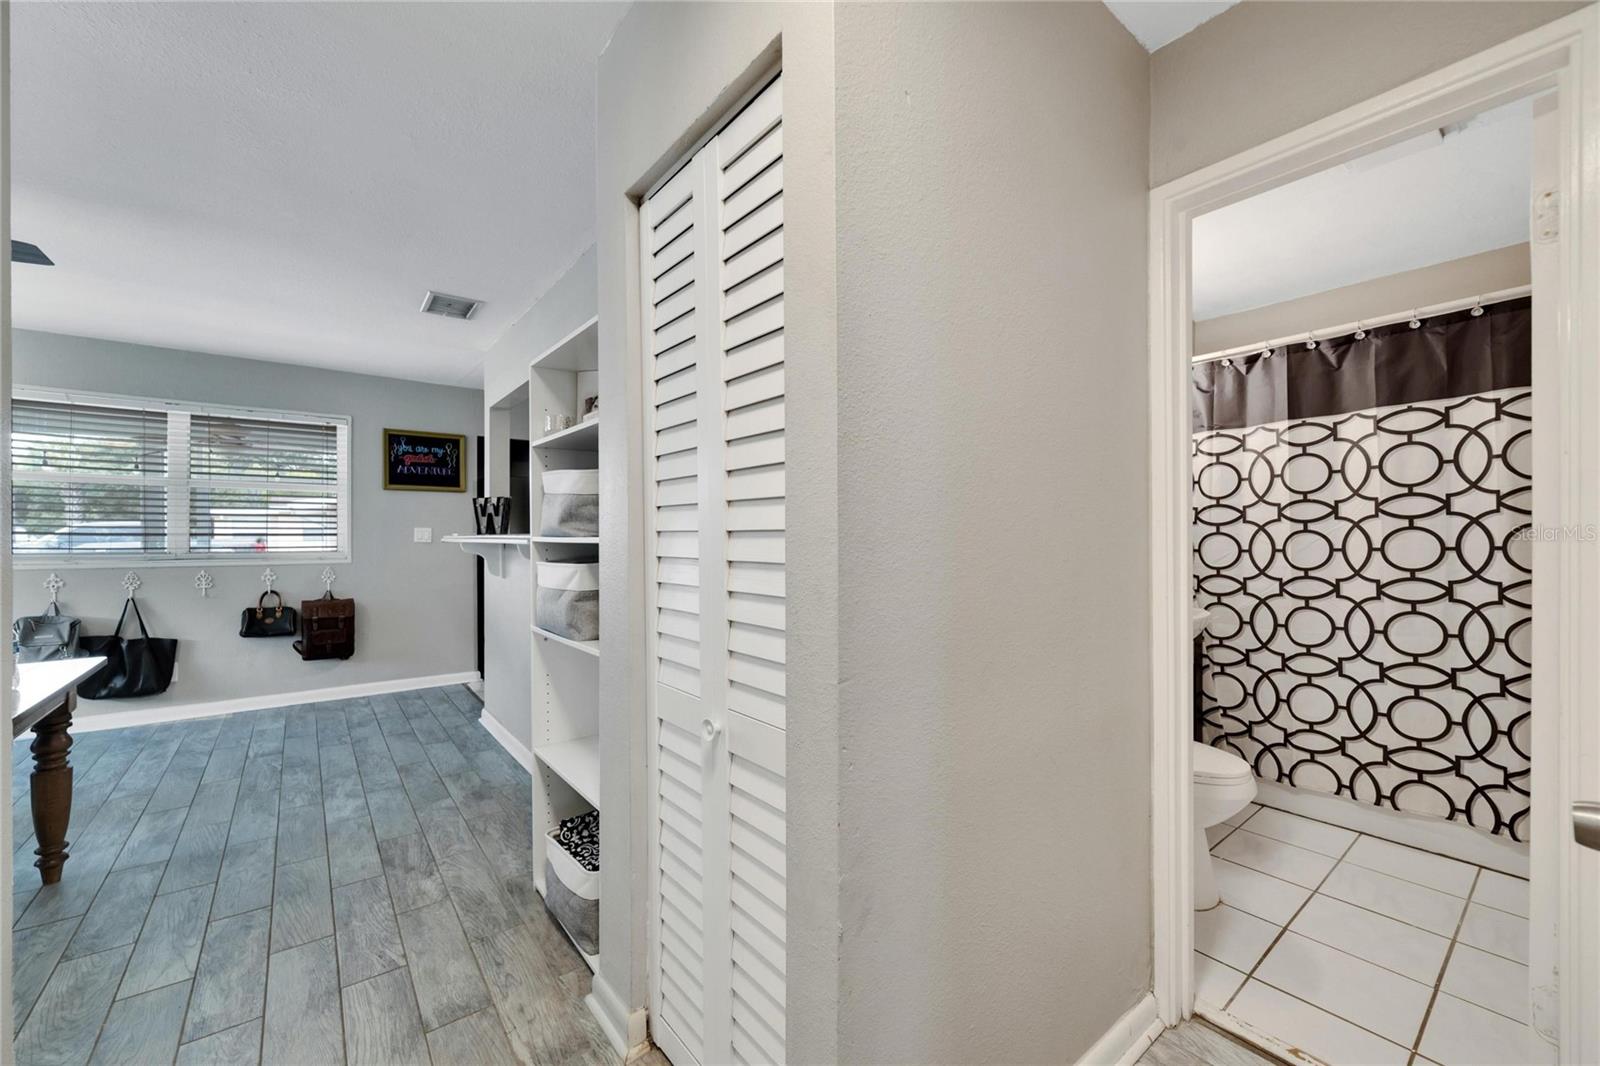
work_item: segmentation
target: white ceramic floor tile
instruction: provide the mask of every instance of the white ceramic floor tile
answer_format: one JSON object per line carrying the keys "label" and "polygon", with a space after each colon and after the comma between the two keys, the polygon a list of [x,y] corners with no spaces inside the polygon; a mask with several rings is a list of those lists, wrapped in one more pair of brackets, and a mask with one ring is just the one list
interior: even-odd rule
{"label": "white ceramic floor tile", "polygon": [[1464,898],[1470,894],[1477,868],[1465,863],[1369,836],[1362,836],[1346,854],[1346,861]]}
{"label": "white ceramic floor tile", "polygon": [[1358,836],[1355,832],[1271,808],[1263,808],[1250,822],[1249,831],[1336,858],[1341,857]]}
{"label": "white ceramic floor tile", "polygon": [[1280,926],[1288,922],[1311,894],[1311,890],[1214,856],[1212,860],[1215,878],[1222,900],[1229,905]]}
{"label": "white ceramic floor tile", "polygon": [[1333,1066],[1404,1066],[1409,1057],[1409,1051],[1328,1013],[1258,981],[1248,982],[1231,1003],[1227,1012],[1263,1033],[1303,1051]]}
{"label": "white ceramic floor tile", "polygon": [[1343,900],[1446,937],[1454,936],[1465,903],[1463,899],[1353,864],[1347,860],[1337,867],[1319,889],[1321,894]]}
{"label": "white ceramic floor tile", "polygon": [[1304,907],[1289,927],[1292,931],[1430,986],[1438,980],[1450,943],[1448,939],[1322,894],[1317,894]]}
{"label": "white ceramic floor tile", "polygon": [[1259,804],[1250,803],[1246,805],[1243,809],[1234,815],[1224,820],[1226,824],[1237,826],[1242,825],[1258,811],[1261,809]]}
{"label": "white ceramic floor tile", "polygon": [[1221,904],[1211,910],[1195,912],[1195,949],[1208,956],[1243,972],[1249,971],[1278,934],[1280,927],[1226,905]]}
{"label": "white ceramic floor tile", "polygon": [[1418,1051],[1429,1059],[1444,1066],[1504,1066],[1508,1064],[1549,1064],[1555,1061],[1554,1049],[1536,1036],[1528,1026],[1442,993],[1436,998]]}
{"label": "white ceramic floor tile", "polygon": [[1214,849],[1213,854],[1231,861],[1308,888],[1315,888],[1336,864],[1335,858],[1252,833],[1246,828],[1240,828]]}
{"label": "white ceramic floor tile", "polygon": [[1208,827],[1204,830],[1207,840],[1208,848],[1213,848],[1234,831],[1237,827],[1225,822],[1214,826]]}
{"label": "white ceramic floor tile", "polygon": [[1197,952],[1194,955],[1194,972],[1197,1002],[1219,1008],[1224,1007],[1246,978],[1244,973]]}
{"label": "white ceramic floor tile", "polygon": [[1474,902],[1469,905],[1459,933],[1459,939],[1466,944],[1527,965],[1529,957],[1529,923],[1527,919]]}
{"label": "white ceramic floor tile", "polygon": [[1281,938],[1255,970],[1255,978],[1396,1043],[1411,1047],[1420,1029],[1432,991],[1430,987],[1289,931]]}
{"label": "white ceramic floor tile", "polygon": [[1529,1020],[1529,974],[1526,966],[1477,949],[1462,943],[1456,943],[1440,987],[1450,994],[1524,1023]]}
{"label": "white ceramic floor tile", "polygon": [[1476,902],[1526,918],[1529,914],[1529,881],[1486,869],[1482,871],[1472,898]]}

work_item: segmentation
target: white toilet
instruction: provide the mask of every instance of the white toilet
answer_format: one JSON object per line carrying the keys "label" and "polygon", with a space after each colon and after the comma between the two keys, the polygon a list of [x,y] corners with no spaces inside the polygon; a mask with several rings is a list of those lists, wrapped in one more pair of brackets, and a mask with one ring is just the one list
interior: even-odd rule
{"label": "white toilet", "polygon": [[1193,812],[1195,826],[1194,873],[1194,908],[1208,911],[1220,902],[1205,830],[1236,814],[1255,797],[1257,790],[1255,779],[1249,764],[1235,754],[1197,742],[1192,742]]}

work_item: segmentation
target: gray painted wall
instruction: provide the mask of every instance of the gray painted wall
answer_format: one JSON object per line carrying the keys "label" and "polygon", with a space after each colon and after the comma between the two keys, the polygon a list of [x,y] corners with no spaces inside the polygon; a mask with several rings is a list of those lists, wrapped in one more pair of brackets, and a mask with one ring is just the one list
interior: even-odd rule
{"label": "gray painted wall", "polygon": [[1101,4],[842,4],[837,10],[840,737],[840,1058],[860,1062],[1073,1062],[1151,987],[1147,438],[1145,348],[1148,57]]}
{"label": "gray painted wall", "polygon": [[[121,610],[123,573],[134,568],[144,581],[137,598],[153,634],[180,639],[175,681],[165,694],[138,700],[83,702],[79,717],[310,690],[325,687],[475,671],[473,557],[437,540],[448,532],[471,532],[471,488],[464,494],[386,491],[382,487],[382,431],[386,426],[467,434],[471,461],[483,415],[481,393],[472,390],[19,329],[12,335],[16,385],[79,389],[97,392],[349,415],[351,421],[352,561],[334,564],[337,592],[357,598],[358,610],[357,656],[345,662],[302,662],[286,640],[242,640],[237,635],[239,612],[260,594],[263,562],[207,562],[164,567],[123,564],[100,568],[63,568],[62,607],[84,619],[85,632],[107,633]],[[319,595],[322,564],[273,563],[280,589],[291,603]],[[31,614],[43,606],[43,570],[17,570],[14,611]],[[192,582],[202,565],[216,579],[209,597],[201,599]],[[415,526],[432,527],[435,543],[414,545],[411,537]]]}
{"label": "gray painted wall", "polygon": [[1542,0],[1504,2],[1417,2],[1411,0],[1359,3],[1320,0],[1292,3],[1247,0],[1156,52],[1151,58],[1150,178],[1152,185],[1162,184],[1477,53],[1586,5]]}

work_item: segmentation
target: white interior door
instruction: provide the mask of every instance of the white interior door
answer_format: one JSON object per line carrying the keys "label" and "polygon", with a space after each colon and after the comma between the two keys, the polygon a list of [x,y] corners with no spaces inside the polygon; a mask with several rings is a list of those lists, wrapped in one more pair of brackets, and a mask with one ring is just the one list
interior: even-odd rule
{"label": "white interior door", "polygon": [[784,1061],[785,931],[784,447],[781,82],[775,81],[747,103],[720,132],[646,200],[641,213],[646,372],[648,376],[649,514],[654,573],[647,596],[650,625],[649,802],[650,867],[649,964],[652,1033],[676,1064]]}

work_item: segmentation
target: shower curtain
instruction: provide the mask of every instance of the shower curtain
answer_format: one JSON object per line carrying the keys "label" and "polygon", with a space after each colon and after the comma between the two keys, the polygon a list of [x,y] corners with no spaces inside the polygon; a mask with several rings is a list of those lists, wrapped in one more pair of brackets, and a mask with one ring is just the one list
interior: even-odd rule
{"label": "shower curtain", "polygon": [[1468,824],[1491,834],[1526,840],[1529,796],[1531,632],[1531,300],[1521,299],[1354,335],[1194,366],[1192,380],[1194,597],[1214,618],[1203,644],[1209,670],[1202,710],[1205,740],[1243,756],[1262,779]]}

